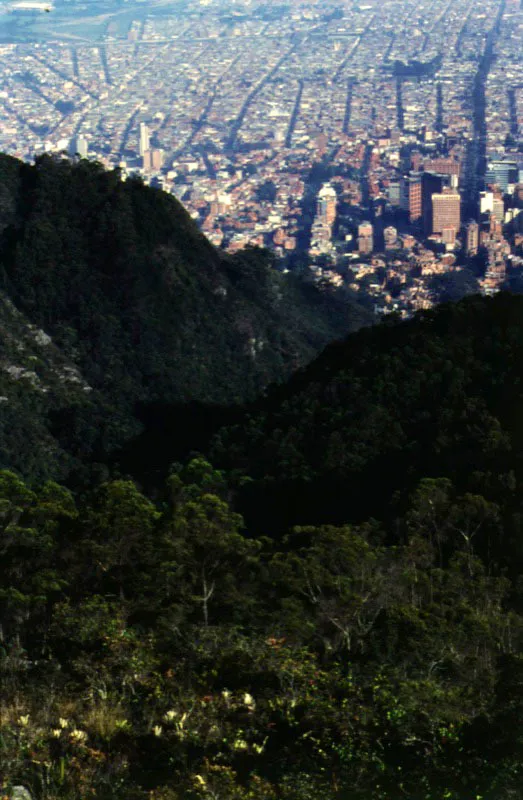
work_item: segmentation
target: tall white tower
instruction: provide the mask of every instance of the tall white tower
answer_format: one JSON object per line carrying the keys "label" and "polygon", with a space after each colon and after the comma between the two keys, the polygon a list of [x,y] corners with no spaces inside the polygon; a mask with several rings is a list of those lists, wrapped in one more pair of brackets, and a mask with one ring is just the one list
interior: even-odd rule
{"label": "tall white tower", "polygon": [[140,123],[139,130],[139,155],[143,157],[144,153],[150,149],[149,132],[147,125],[144,123]]}
{"label": "tall white tower", "polygon": [[88,153],[88,142],[83,136],[79,135],[71,139],[69,147],[69,155],[72,157],[79,156],[82,158],[86,158]]}

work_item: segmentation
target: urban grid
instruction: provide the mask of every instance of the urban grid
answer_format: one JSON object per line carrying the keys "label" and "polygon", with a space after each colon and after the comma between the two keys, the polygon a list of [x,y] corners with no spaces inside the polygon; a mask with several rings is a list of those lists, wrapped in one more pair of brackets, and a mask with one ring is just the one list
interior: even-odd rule
{"label": "urban grid", "polygon": [[23,35],[44,13],[49,27],[61,9],[31,1],[0,6],[0,22],[8,20],[16,33],[0,41],[0,150],[29,160],[45,152],[97,160],[177,196],[213,244],[232,252],[254,245],[272,250],[277,268],[297,271],[321,285],[338,287],[365,299],[377,315],[394,312],[406,317],[445,298],[474,291],[492,295],[509,282],[523,280],[523,9],[520,0],[347,0],[320,0],[278,5],[204,1],[193,3],[147,5],[124,3],[125,15],[109,14],[91,38],[58,16],[54,31],[28,42]]}

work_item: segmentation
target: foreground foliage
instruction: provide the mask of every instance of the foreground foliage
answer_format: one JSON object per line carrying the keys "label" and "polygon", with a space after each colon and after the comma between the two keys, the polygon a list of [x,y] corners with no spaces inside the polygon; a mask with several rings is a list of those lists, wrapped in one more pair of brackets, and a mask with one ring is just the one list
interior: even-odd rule
{"label": "foreground foliage", "polygon": [[32,490],[10,471],[0,475],[0,611],[3,635],[0,663],[3,690],[0,741],[3,788],[22,783],[38,798],[107,798],[301,800],[316,798],[494,798],[519,796],[523,762],[517,723],[521,710],[523,622],[518,584],[484,564],[475,551],[475,539],[498,530],[501,508],[478,495],[459,495],[448,479],[421,480],[392,531],[372,520],[360,525],[296,527],[279,543],[249,536],[230,503],[228,477],[200,458],[171,471],[163,505],[155,506],[129,481],[115,479],[76,501],[69,491],[52,482]]}
{"label": "foreground foliage", "polygon": [[[523,774],[523,601],[521,388],[523,384],[523,299],[503,295],[491,300],[475,298],[422,315],[406,324],[388,323],[328,348],[316,362],[236,415],[213,437],[210,460],[196,455],[169,468],[163,485],[153,481],[158,438],[140,444],[151,493],[129,478],[130,450],[95,483],[74,490],[53,482],[25,482],[16,472],[0,472],[0,790],[27,785],[36,800],[83,800],[87,797],[127,800],[502,800],[521,797]],[[176,451],[177,425],[162,433],[164,453]]]}

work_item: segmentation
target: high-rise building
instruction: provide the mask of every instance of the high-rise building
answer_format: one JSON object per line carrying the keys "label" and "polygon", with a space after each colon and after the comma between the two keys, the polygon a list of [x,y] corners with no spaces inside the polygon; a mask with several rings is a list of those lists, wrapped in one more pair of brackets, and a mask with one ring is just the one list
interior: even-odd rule
{"label": "high-rise building", "polygon": [[441,234],[441,238],[443,242],[447,245],[452,246],[455,244],[456,238],[456,230],[454,226],[450,225],[451,226],[446,226],[442,228]]}
{"label": "high-rise building", "polygon": [[402,180],[402,189],[401,206],[403,210],[408,211],[409,217],[409,222],[412,224],[418,223],[422,218],[422,174],[418,172],[410,172],[408,176],[404,176]]}
{"label": "high-rise building", "polygon": [[424,169],[430,172],[437,173],[441,175],[451,176],[455,176],[459,179],[461,171],[461,166],[460,162],[451,157],[441,157],[437,158],[431,159],[424,163]]}
{"label": "high-rise building", "polygon": [[401,186],[400,182],[396,181],[390,181],[388,188],[388,197],[390,205],[395,207],[400,206],[401,202]]}
{"label": "high-rise building", "polygon": [[395,249],[398,245],[398,240],[397,229],[392,226],[387,226],[383,232],[385,247],[386,251],[387,250]]}
{"label": "high-rise building", "polygon": [[369,222],[362,222],[358,228],[358,250],[360,254],[370,254],[373,250],[373,225]]}
{"label": "high-rise building", "polygon": [[504,202],[501,196],[494,196],[492,203],[492,214],[495,216],[496,220],[502,223],[504,219]]}
{"label": "high-rise building", "polygon": [[518,181],[518,164],[513,161],[492,161],[488,163],[485,178],[487,185],[495,185],[499,186],[503,193],[507,192],[509,184],[516,184]]}
{"label": "high-rise building", "polygon": [[329,225],[334,223],[336,216],[337,197],[335,189],[328,183],[323,185],[318,194],[317,201],[317,217],[323,222]]}
{"label": "high-rise building", "polygon": [[151,171],[155,172],[159,172],[163,166],[164,156],[164,151],[159,149],[149,149],[144,152],[143,157],[143,169],[147,172]]}
{"label": "high-rise building", "polygon": [[466,251],[467,255],[471,256],[476,255],[478,251],[479,241],[479,225],[474,221],[472,221],[467,224],[466,231]]}
{"label": "high-rise building", "polygon": [[75,137],[71,140],[69,152],[71,156],[79,156],[82,158],[86,158],[88,153],[88,141],[82,136],[80,135]]}
{"label": "high-rise building", "polygon": [[458,193],[449,191],[432,195],[432,206],[433,210],[432,221],[432,232],[435,234],[442,234],[444,228],[454,228],[456,233],[459,230],[461,222],[461,199]]}
{"label": "high-rise building", "polygon": [[503,222],[497,218],[495,214],[491,214],[490,219],[489,231],[492,237],[501,238],[503,234]]}
{"label": "high-rise building", "polygon": [[415,151],[411,153],[410,162],[412,171],[419,171],[423,161],[423,156],[419,151]]}
{"label": "high-rise building", "polygon": [[492,213],[493,209],[493,204],[494,196],[493,192],[480,192],[480,214]]}
{"label": "high-rise building", "polygon": [[432,232],[432,220],[433,216],[432,197],[435,194],[440,194],[443,190],[448,177],[447,176],[439,175],[427,171],[422,174],[422,204],[423,226],[425,234],[428,235]]}
{"label": "high-rise building", "polygon": [[150,139],[148,127],[145,123],[140,123],[139,130],[139,154],[142,158],[145,152],[150,149]]}

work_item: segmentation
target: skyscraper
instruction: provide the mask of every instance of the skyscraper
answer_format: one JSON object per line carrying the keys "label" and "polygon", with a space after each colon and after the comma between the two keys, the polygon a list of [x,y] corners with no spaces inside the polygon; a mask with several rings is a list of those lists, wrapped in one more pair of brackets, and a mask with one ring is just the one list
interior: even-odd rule
{"label": "skyscraper", "polygon": [[466,232],[467,236],[466,245],[466,251],[468,256],[476,255],[478,251],[479,241],[479,225],[474,221],[472,221],[467,224]]}
{"label": "skyscraper", "polygon": [[71,140],[69,150],[69,154],[74,157],[78,155],[82,158],[86,158],[88,153],[88,141],[82,136],[80,135],[75,137]]}
{"label": "skyscraper", "polygon": [[360,254],[370,254],[373,250],[373,225],[369,222],[362,222],[358,228],[358,250]]}
{"label": "skyscraper", "polygon": [[438,175],[431,172],[424,172],[422,176],[422,204],[423,226],[425,234],[428,235],[432,232],[432,221],[433,215],[432,198],[434,194],[440,194],[443,190],[446,180],[446,176]]}
{"label": "skyscraper", "polygon": [[408,211],[410,224],[414,224],[420,221],[422,217],[422,174],[418,172],[410,172],[408,176],[404,176],[402,180],[402,190],[401,205],[404,210]]}
{"label": "skyscraper", "polygon": [[432,232],[435,234],[442,234],[443,229],[454,228],[456,233],[459,230],[461,222],[461,199],[459,193],[447,192],[432,195],[432,206],[433,210],[432,219]]}
{"label": "skyscraper", "polygon": [[148,127],[145,123],[140,123],[139,130],[139,154],[142,158],[145,152],[150,149],[150,139]]}
{"label": "skyscraper", "polygon": [[518,163],[511,161],[493,161],[488,163],[486,175],[486,183],[499,186],[503,193],[507,192],[509,184],[514,184],[518,182]]}
{"label": "skyscraper", "polygon": [[158,172],[162,169],[164,154],[163,150],[157,149],[150,149],[143,152],[143,169],[146,171],[153,171]]}
{"label": "skyscraper", "polygon": [[392,226],[387,226],[383,231],[385,247],[386,250],[394,249],[398,246],[398,242],[397,229]]}
{"label": "skyscraper", "polygon": [[317,203],[317,215],[320,219],[327,224],[332,225],[336,217],[337,196],[334,188],[329,184],[327,183],[323,185],[318,194]]}
{"label": "skyscraper", "polygon": [[492,203],[492,212],[496,219],[498,221],[502,223],[504,219],[504,202],[501,196],[494,196]]}

